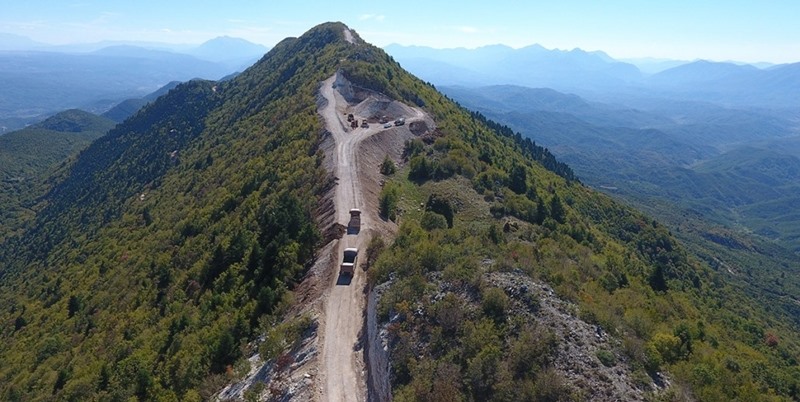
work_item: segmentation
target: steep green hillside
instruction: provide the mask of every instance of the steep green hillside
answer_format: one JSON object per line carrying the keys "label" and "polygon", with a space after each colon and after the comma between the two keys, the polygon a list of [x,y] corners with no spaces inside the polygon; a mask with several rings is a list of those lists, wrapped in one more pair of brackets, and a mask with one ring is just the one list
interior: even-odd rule
{"label": "steep green hillside", "polygon": [[116,105],[112,108],[103,113],[103,116],[108,118],[118,123],[120,123],[137,112],[143,107],[166,93],[170,90],[176,87],[179,83],[178,81],[173,81],[162,87],[156,91],[141,98],[134,98],[123,101]]}
{"label": "steep green hillside", "polygon": [[78,110],[68,110],[53,116],[38,124],[0,137],[0,203],[3,207],[0,211],[0,243],[8,236],[20,228],[35,213],[32,209],[36,199],[47,191],[48,183],[44,180],[61,164],[89,145],[91,141],[101,136],[113,127],[114,123],[107,119]]}
{"label": "steep green hillside", "polygon": [[227,83],[193,81],[179,86],[87,148],[44,200],[30,231],[3,244],[0,298],[2,329],[0,392],[4,400],[89,399],[167,399],[196,400],[210,396],[242,353],[242,342],[252,338],[288,296],[285,290],[301,276],[319,238],[311,217],[322,189],[329,185],[317,149],[322,128],[316,112],[317,83],[335,73],[339,60],[353,53],[341,38],[341,29],[322,26],[299,39],[286,39],[251,69]]}
{"label": "steep green hillside", "polygon": [[377,47],[346,42],[342,24],[329,22],[279,44],[254,66],[227,82],[192,81],[178,86],[92,144],[59,176],[27,231],[0,244],[0,398],[7,400],[208,400],[226,381],[239,376],[254,339],[272,327],[292,301],[291,290],[313,259],[321,238],[313,217],[322,195],[335,181],[324,171],[317,89],[320,82],[339,71],[354,83],[424,108],[437,122],[437,131],[407,144],[407,161],[388,181],[380,202],[387,215],[401,218],[400,232],[369,269],[372,280],[384,289],[380,304],[382,319],[390,321],[392,383],[398,400],[530,400],[581,400],[583,385],[570,383],[554,372],[552,346],[572,340],[557,339],[528,315],[510,307],[518,299],[489,277],[498,272],[549,283],[557,295],[575,302],[577,316],[624,340],[618,349],[597,354],[598,364],[611,365],[620,360],[633,367],[643,389],[665,369],[674,380],[670,395],[693,394],[703,400],[788,400],[798,393],[797,328],[727,284],[685,252],[664,226],[579,184],[570,168],[530,140],[463,109],[405,71]]}
{"label": "steep green hillside", "polygon": [[[798,398],[797,324],[787,311],[760,304],[748,291],[730,284],[687,253],[664,226],[574,182],[570,183],[520,156],[513,141],[488,128],[481,116],[465,113],[431,93],[420,96],[442,124],[442,136],[427,144],[408,145],[408,165],[390,181],[385,197],[398,190],[398,209],[405,211],[398,239],[376,260],[372,274],[376,284],[386,285],[379,308],[391,331],[393,384],[398,400],[435,400],[434,395],[456,395],[455,400],[583,400],[590,397],[582,384],[572,384],[550,371],[551,364],[558,357],[547,342],[570,342],[564,339],[546,341],[554,333],[519,311],[519,303],[526,303],[515,290],[499,283],[493,273],[522,274],[552,285],[558,294],[577,303],[580,317],[625,340],[612,354],[632,366],[643,389],[661,369],[675,376],[675,386],[664,398],[692,395],[702,400],[761,400]],[[456,166],[439,175],[440,166],[451,166],[457,160]],[[530,330],[537,334],[538,343],[528,338]],[[440,199],[449,200],[447,209],[440,206]],[[453,209],[452,228],[446,219]],[[426,205],[423,211],[414,213],[418,205]],[[536,355],[543,357],[522,365]]]}
{"label": "steep green hillside", "polygon": [[[762,110],[733,110],[706,104],[661,101],[641,102],[646,112],[580,101],[577,97],[544,90],[507,86],[474,89],[449,88],[445,91],[470,108],[478,110],[549,147],[561,159],[569,163],[583,181],[629,203],[670,227],[690,251],[753,297],[800,324],[800,281],[797,255],[800,239],[797,205],[799,163],[793,119],[770,117],[770,112]],[[635,127],[658,127],[658,130]]]}

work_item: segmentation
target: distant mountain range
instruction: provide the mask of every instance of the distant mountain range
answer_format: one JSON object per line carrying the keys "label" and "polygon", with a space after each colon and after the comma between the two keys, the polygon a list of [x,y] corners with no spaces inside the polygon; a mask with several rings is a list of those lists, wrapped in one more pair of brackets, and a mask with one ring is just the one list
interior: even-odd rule
{"label": "distant mountain range", "polygon": [[[129,41],[103,41],[91,43],[84,43],[61,45],[52,45],[36,41],[24,36],[6,33],[0,33],[0,52],[7,51],[42,51],[62,53],[88,53],[110,47],[124,46],[171,52],[191,55],[201,59],[218,62],[236,59],[250,59],[254,61],[264,55],[269,49],[268,47],[250,42],[244,39],[227,36],[216,37],[198,45],[165,43],[161,42]],[[241,67],[248,67],[251,63]]]}
{"label": "distant mountain range", "polygon": [[644,59],[636,61],[642,68],[630,63],[616,60],[602,52],[588,52],[580,49],[566,50],[549,50],[538,45],[517,49],[499,45],[481,47],[474,49],[435,49],[427,47],[389,45],[384,49],[406,68],[420,77],[436,85],[472,87],[509,84],[535,88],[549,88],[577,93],[588,98],[626,103],[643,96],[709,102],[727,106],[752,106],[774,108],[792,108],[800,106],[800,63],[775,65],[760,63],[756,66],[736,62],[686,61]]}
{"label": "distant mountain range", "polygon": [[405,67],[422,78],[440,85],[480,85],[504,83],[538,87],[569,88],[604,88],[636,81],[642,79],[642,74],[634,65],[616,61],[603,52],[588,52],[578,49],[569,51],[549,50],[537,45],[516,49],[501,45],[486,46],[474,49],[435,49],[427,47],[389,45],[384,49]]}
{"label": "distant mountain range", "polygon": [[74,46],[48,46],[17,35],[0,34],[0,82],[4,82],[0,95],[0,134],[34,122],[59,111],[71,108],[79,108],[96,113],[102,113],[125,99],[141,97],[173,81],[185,81],[196,78],[219,79],[242,70],[263,56],[268,48],[241,39],[220,37],[194,47],[161,44],[108,42]]}

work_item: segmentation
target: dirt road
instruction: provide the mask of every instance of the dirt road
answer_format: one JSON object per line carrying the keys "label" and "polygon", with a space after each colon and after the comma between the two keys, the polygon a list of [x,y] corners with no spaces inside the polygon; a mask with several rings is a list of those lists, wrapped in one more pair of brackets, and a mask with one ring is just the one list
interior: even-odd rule
{"label": "dirt road", "polygon": [[[339,242],[334,259],[334,282],[330,288],[325,305],[324,322],[325,323],[321,365],[325,378],[323,398],[329,401],[365,401],[365,393],[363,377],[363,353],[358,346],[359,332],[363,324],[363,312],[364,308],[363,293],[365,282],[363,273],[356,268],[353,278],[338,275],[338,268],[344,248],[357,246],[363,255],[364,246],[360,235],[345,235]],[[333,90],[333,77],[323,83],[321,93],[327,99],[327,105],[320,111],[326,123],[327,129],[333,134],[336,145],[336,159],[335,176],[339,179],[334,202],[337,213],[337,222],[347,226],[349,218],[348,212],[350,208],[360,208],[362,204],[357,172],[355,168],[356,158],[355,150],[359,141],[366,137],[362,135],[347,135],[336,107],[345,103]],[[363,216],[361,222],[361,232],[365,232],[369,226],[369,217]]]}
{"label": "dirt road", "polygon": [[[362,260],[373,226],[370,213],[361,213],[361,227],[358,233],[344,235],[335,248],[336,255],[332,257],[334,274],[326,295],[322,324],[322,345],[320,367],[321,371],[322,399],[328,401],[366,401],[365,365],[362,344],[359,336],[364,324],[366,273],[357,266],[353,277],[339,275],[339,266],[344,248],[353,247],[359,248],[359,264]],[[336,75],[322,83],[321,94],[327,101],[325,106],[319,110],[336,143],[336,160],[334,173],[338,180],[334,201],[338,223],[348,226],[350,208],[365,208],[364,192],[360,182],[359,165],[359,143],[372,135],[388,129],[379,124],[373,124],[368,128],[350,129],[345,116],[352,108],[334,87]],[[405,118],[409,121],[423,118],[423,111],[415,109]]]}

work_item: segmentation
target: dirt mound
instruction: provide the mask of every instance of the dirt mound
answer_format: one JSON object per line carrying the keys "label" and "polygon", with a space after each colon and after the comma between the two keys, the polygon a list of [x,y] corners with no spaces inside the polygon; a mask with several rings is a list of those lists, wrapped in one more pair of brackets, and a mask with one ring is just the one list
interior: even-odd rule
{"label": "dirt mound", "polygon": [[361,116],[371,121],[378,121],[382,119],[385,121],[393,121],[401,117],[405,117],[413,115],[413,110],[407,106],[397,101],[387,100],[380,96],[370,95],[354,107],[353,110],[356,115]]}

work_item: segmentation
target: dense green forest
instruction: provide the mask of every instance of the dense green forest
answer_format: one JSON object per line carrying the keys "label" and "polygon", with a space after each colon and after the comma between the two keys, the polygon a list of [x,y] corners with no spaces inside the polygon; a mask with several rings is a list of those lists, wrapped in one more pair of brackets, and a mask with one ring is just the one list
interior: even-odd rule
{"label": "dense green forest", "polygon": [[349,53],[340,32],[320,28],[299,39],[286,39],[250,70],[225,83],[193,81],[181,85],[148,106],[84,150],[42,200],[41,209],[26,232],[3,242],[0,290],[2,333],[0,385],[3,400],[130,400],[205,400],[228,379],[246,346],[292,298],[286,290],[292,287],[312,258],[319,236],[311,215],[322,189],[329,185],[317,149],[322,129],[316,110],[317,84],[335,72],[338,61]]}
{"label": "dense green forest", "polygon": [[75,109],[62,112],[30,127],[0,136],[0,210],[0,244],[8,236],[20,230],[24,223],[36,213],[33,209],[37,199],[46,193],[49,183],[46,179],[66,163],[68,159],[76,154],[113,127],[114,123],[110,120]]}
{"label": "dense green forest", "polygon": [[[490,280],[493,273],[508,273],[548,283],[559,297],[575,302],[578,316],[623,340],[621,348],[597,355],[602,364],[629,361],[643,387],[663,370],[673,378],[673,388],[652,398],[672,399],[691,394],[699,400],[790,400],[800,397],[797,327],[726,282],[689,252],[658,222],[580,184],[570,168],[534,142],[459,106],[409,74],[377,47],[345,42],[342,24],[328,23],[278,44],[258,63],[229,82],[193,81],[180,85],[95,141],[54,178],[51,191],[42,198],[27,229],[0,243],[0,398],[7,400],[204,400],[249,367],[246,360],[258,336],[273,326],[293,302],[291,290],[312,261],[321,240],[313,215],[324,191],[333,185],[319,149],[323,128],[317,112],[318,83],[339,71],[353,82],[423,108],[437,121],[436,132],[407,143],[404,164],[388,176],[380,202],[386,217],[402,221],[396,239],[374,240],[370,282],[384,289],[378,310],[390,327],[393,392],[398,400],[581,400],[581,386],[567,382],[552,369],[553,347],[561,341],[527,315],[516,314],[517,299]],[[442,299],[432,297],[445,288]]]}

